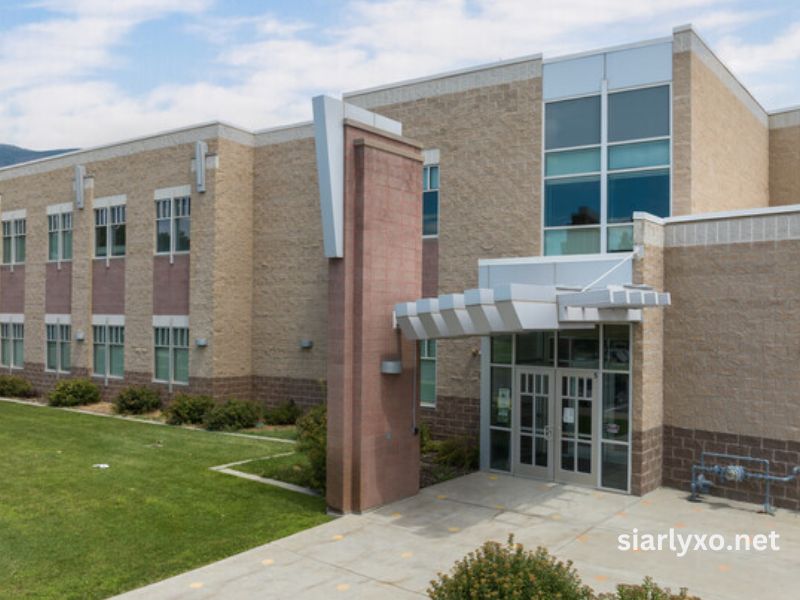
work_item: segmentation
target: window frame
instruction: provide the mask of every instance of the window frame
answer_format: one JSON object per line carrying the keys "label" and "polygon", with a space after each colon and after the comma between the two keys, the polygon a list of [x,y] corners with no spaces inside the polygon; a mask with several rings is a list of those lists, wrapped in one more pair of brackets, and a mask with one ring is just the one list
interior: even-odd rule
{"label": "window frame", "polygon": [[[0,368],[6,369],[10,372],[16,370],[23,370],[25,357],[24,346],[24,317],[21,315],[14,315],[5,318],[0,324]],[[17,351],[17,344],[21,344],[22,353],[22,360],[20,365],[16,362]],[[8,361],[4,363],[4,354],[8,356]]]}
{"label": "window frame", "polygon": [[[72,333],[70,320],[58,316],[54,318],[50,315],[46,315],[45,322],[45,372],[55,373],[59,375],[71,373],[72,363],[72,356],[71,337]],[[56,358],[56,364],[54,369],[49,366],[49,346],[51,343],[55,344]],[[63,368],[63,356],[64,346],[68,350],[70,359],[67,368]],[[55,334],[52,340],[50,333],[52,330]]]}
{"label": "window frame", "polygon": [[[125,196],[117,197],[103,198],[95,200],[93,208],[93,258],[105,260],[107,264],[113,259],[125,258],[127,254],[127,200]],[[125,240],[123,252],[115,255],[114,246],[115,232],[122,230]],[[101,227],[105,229],[105,254],[98,255],[98,231]]]}
{"label": "window frame", "polygon": [[[191,194],[173,194],[156,197],[154,201],[155,208],[154,251],[155,256],[168,256],[172,257],[176,255],[187,254],[191,253]],[[177,248],[178,224],[183,218],[189,222],[189,245],[187,249],[181,250]],[[159,250],[159,223],[164,221],[168,222],[169,242],[169,250]],[[167,207],[169,213],[166,217],[162,215],[162,207]],[[184,214],[178,214],[177,206],[185,207]]]}
{"label": "window frame", "polygon": [[[436,239],[439,237],[440,223],[440,202],[441,170],[439,162],[432,162],[423,164],[423,189],[421,201],[422,201],[422,223],[423,239]],[[436,192],[436,232],[425,234],[425,224],[424,201],[426,193],[431,193]],[[430,174],[435,167],[437,187],[431,187],[430,183],[431,179]]]}
{"label": "window frame", "polygon": [[[71,262],[73,258],[74,248],[73,249],[74,233],[74,217],[72,208],[56,210],[50,211],[48,206],[48,257],[47,262],[54,263]],[[51,258],[51,235],[55,233],[56,245],[56,258]],[[65,254],[65,239],[68,231],[71,239],[69,246],[70,250],[68,258]],[[55,228],[52,226],[55,221]]]}
{"label": "window frame", "polygon": [[[420,406],[428,408],[436,408],[437,402],[437,393],[438,375],[437,371],[438,349],[437,340],[420,340],[418,348],[419,350],[419,363],[420,361],[418,386],[419,392]],[[433,364],[433,389],[434,391],[433,400],[423,400],[422,391],[423,380],[422,377],[422,364]],[[430,345],[433,344],[433,354],[430,353]]]}
{"label": "window frame", "polygon": [[[167,322],[169,323],[153,323],[153,373],[152,382],[162,384],[167,384],[171,392],[173,385],[184,386],[189,386],[190,336],[188,323],[184,322],[180,323]],[[168,349],[168,379],[162,379],[158,377],[158,362],[157,349]],[[176,378],[177,355],[178,351],[186,351],[187,357],[187,379],[183,381]],[[166,343],[159,343],[159,333],[166,334]],[[181,337],[185,344],[178,344],[176,338]]]}
{"label": "window frame", "polygon": [[[109,380],[122,380],[125,376],[125,323],[124,319],[101,319],[100,321],[93,319],[92,328],[92,371],[91,376],[94,378],[102,378],[106,386]],[[111,347],[122,348],[122,374],[118,375],[111,372]],[[104,351],[103,362],[104,360],[103,372],[98,371],[95,353],[97,346],[102,346]],[[102,332],[102,340],[98,341],[98,332]],[[115,337],[118,341],[113,341]]]}
{"label": "window frame", "polygon": [[[27,217],[25,213],[21,215],[7,216],[2,216],[2,265],[12,267],[25,264],[27,253],[26,243],[27,231]],[[22,241],[23,256],[22,260],[18,260],[19,252],[18,244]],[[9,240],[9,257],[6,256],[6,240]]]}
{"label": "window frame", "polygon": [[[609,223],[608,218],[609,197],[608,190],[608,174],[618,174],[641,171],[660,170],[667,169],[669,173],[669,215],[673,214],[674,190],[674,126],[671,108],[673,104],[673,82],[670,80],[609,90],[604,80],[600,91],[550,99],[542,102],[541,177],[540,197],[542,202],[540,221],[540,255],[545,256],[560,256],[556,254],[546,255],[546,240],[547,232],[561,229],[598,228],[600,236],[600,245],[599,254],[611,254],[619,252],[629,252],[632,250],[617,250],[609,251],[609,230],[614,228],[631,227],[633,222]],[[612,142],[608,141],[608,97],[614,94],[667,86],[669,101],[669,130],[668,135]],[[562,178],[573,178],[593,176],[600,175],[601,209],[600,223],[593,225],[546,226],[547,209],[545,205],[546,181]],[[600,143],[570,147],[547,149],[546,136],[546,117],[548,104],[591,97],[600,95],[601,107],[601,134]],[[669,164],[617,169],[610,169],[608,165],[609,149],[618,146],[657,141],[669,141]],[[545,172],[548,154],[562,152],[591,149],[600,148],[600,171],[586,172],[547,176]]]}

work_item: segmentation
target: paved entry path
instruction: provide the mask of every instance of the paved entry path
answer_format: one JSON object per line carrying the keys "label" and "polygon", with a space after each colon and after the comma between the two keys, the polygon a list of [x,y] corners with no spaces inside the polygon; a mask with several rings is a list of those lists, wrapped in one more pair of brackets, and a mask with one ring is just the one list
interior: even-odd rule
{"label": "paved entry path", "polygon": [[[238,598],[300,599],[373,598],[382,600],[422,598],[432,578],[488,539],[504,541],[510,532],[529,549],[542,544],[561,559],[572,559],[584,581],[599,591],[610,591],[617,582],[639,582],[646,574],[676,590],[683,585],[705,600],[726,600],[762,598],[782,599],[797,598],[797,575],[800,564],[800,515],[782,510],[774,517],[756,513],[759,507],[712,498],[701,504],[688,503],[684,492],[662,488],[642,498],[485,473],[477,473],[422,490],[417,496],[359,516],[351,515],[124,595],[127,600]],[[641,533],[668,533],[672,527],[676,534],[722,534],[731,542],[736,534],[779,533],[779,552],[692,552],[679,559],[670,550],[627,552],[617,550],[619,534],[631,533],[634,527]]]}

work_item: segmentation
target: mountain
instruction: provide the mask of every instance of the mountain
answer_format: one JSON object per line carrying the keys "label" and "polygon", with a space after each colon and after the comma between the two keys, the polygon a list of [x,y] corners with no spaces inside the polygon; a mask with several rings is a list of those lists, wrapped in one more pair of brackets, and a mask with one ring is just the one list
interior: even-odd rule
{"label": "mountain", "polygon": [[61,154],[72,151],[75,149],[62,149],[54,150],[36,151],[18,147],[13,145],[0,144],[0,167],[34,160],[58,154]]}

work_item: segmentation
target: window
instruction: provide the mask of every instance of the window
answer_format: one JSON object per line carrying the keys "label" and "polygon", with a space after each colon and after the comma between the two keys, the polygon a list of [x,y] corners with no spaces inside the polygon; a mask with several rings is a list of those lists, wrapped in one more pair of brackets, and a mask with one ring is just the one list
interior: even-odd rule
{"label": "window", "polygon": [[188,252],[190,248],[190,231],[191,197],[186,196],[182,197],[166,198],[156,200],[156,254],[172,254],[180,252]]}
{"label": "window", "polygon": [[[547,255],[632,251],[633,247],[632,215],[636,210],[664,217],[671,215],[670,186],[671,143],[670,134],[671,102],[669,85],[659,85],[547,103],[545,107],[543,251]],[[607,111],[602,110],[604,97],[607,101]]]}
{"label": "window", "polygon": [[437,236],[439,225],[439,166],[434,164],[423,166],[423,236]]}
{"label": "window", "polygon": [[22,369],[24,366],[24,324],[20,323],[4,322],[0,324],[0,365],[4,367]]}
{"label": "window", "polygon": [[62,212],[60,213],[48,214],[48,229],[49,233],[48,242],[48,260],[53,261],[64,261],[72,259],[72,212]]}
{"label": "window", "polygon": [[435,340],[420,341],[420,401],[422,405],[435,406],[436,402],[436,352],[437,348]]}
{"label": "window", "polygon": [[70,346],[71,334],[71,326],[68,324],[52,323],[46,325],[46,370],[51,371],[65,373],[69,372],[71,368],[71,350]]}
{"label": "window", "polygon": [[3,246],[3,264],[7,264],[11,265],[24,263],[26,254],[26,218],[18,218],[20,219],[2,220]]}
{"label": "window", "polygon": [[187,384],[189,380],[189,329],[184,327],[154,327],[155,358],[154,373],[154,380],[162,382]]}
{"label": "window", "polygon": [[95,257],[100,258],[106,257],[124,256],[126,249],[126,208],[124,204],[95,208]]}
{"label": "window", "polygon": [[107,378],[122,378],[124,374],[124,325],[93,325],[93,371],[94,375]]}

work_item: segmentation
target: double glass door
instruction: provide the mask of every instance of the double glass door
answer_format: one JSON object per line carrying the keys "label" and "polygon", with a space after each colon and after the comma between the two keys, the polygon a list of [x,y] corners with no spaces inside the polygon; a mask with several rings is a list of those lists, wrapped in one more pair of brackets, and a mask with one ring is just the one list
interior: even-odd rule
{"label": "double glass door", "polygon": [[515,419],[512,427],[514,442],[514,473],[551,480],[590,485],[597,485],[597,443],[595,431],[600,409],[599,390],[596,372],[591,371],[517,367],[515,375]]}

